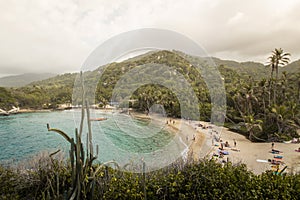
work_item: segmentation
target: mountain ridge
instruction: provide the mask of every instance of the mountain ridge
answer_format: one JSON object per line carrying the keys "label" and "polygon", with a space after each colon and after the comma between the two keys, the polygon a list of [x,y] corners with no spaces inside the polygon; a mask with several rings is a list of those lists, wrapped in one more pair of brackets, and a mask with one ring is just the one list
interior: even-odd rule
{"label": "mountain ridge", "polygon": [[[237,72],[242,75],[246,76],[250,76],[257,80],[269,77],[270,75],[270,68],[263,64],[259,62],[251,61],[245,61],[241,62],[233,60],[217,58],[218,57],[210,57],[217,67],[221,67],[222,66],[226,68],[231,69]],[[68,73],[59,74],[51,73],[27,73],[25,74],[16,75],[1,77],[0,80],[0,87],[20,87],[32,84],[39,84],[40,81],[45,81],[49,79],[54,79],[65,74],[70,74]],[[300,72],[300,59],[292,62],[283,67],[278,68],[280,74],[285,71],[289,73],[296,73]],[[153,53],[157,52],[159,51],[152,51],[154,52],[149,52],[124,60],[126,62],[131,62]],[[176,51],[172,52],[181,55],[190,56],[184,53]]]}
{"label": "mountain ridge", "polygon": [[58,74],[52,73],[23,73],[25,74],[7,76],[3,77],[0,78],[0,87],[21,87],[30,84],[31,82],[38,81],[50,78],[50,77],[54,77]]}

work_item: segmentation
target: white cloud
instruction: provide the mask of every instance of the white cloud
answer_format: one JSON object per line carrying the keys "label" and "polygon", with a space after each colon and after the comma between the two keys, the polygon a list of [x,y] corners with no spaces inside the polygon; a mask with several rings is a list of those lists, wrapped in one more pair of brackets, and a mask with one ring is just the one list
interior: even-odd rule
{"label": "white cloud", "polygon": [[139,0],[93,0],[89,1],[73,0],[53,0],[49,1],[27,0],[12,0],[10,1],[0,1],[0,74],[6,74],[30,72],[57,72],[78,71],[81,65],[92,50],[104,41],[117,34],[134,29],[150,27],[170,29],[186,35],[206,48],[209,54],[227,59],[264,61],[266,56],[274,47],[281,47],[292,54],[294,59],[300,58],[300,29],[299,14],[300,4],[294,1],[269,0],[265,1],[255,0],[250,1],[229,0],[225,1],[219,0],[181,0],[177,1],[169,0],[164,1],[158,0],[143,1]]}

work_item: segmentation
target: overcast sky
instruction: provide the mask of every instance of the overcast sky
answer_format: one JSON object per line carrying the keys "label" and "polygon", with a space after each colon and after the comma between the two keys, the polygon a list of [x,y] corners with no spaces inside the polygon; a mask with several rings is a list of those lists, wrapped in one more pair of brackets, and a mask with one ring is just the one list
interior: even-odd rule
{"label": "overcast sky", "polygon": [[91,0],[87,1],[79,0],[0,0],[0,76],[11,74],[18,74],[32,72],[50,72],[59,73],[79,71],[82,64],[90,53],[103,42],[114,36],[123,32],[141,28],[162,28],[172,30],[187,36],[199,44],[212,56],[240,61],[251,61],[266,62],[268,56],[275,47],[280,47],[292,54],[291,60],[296,60],[300,58],[300,1],[292,0],[186,0]]}

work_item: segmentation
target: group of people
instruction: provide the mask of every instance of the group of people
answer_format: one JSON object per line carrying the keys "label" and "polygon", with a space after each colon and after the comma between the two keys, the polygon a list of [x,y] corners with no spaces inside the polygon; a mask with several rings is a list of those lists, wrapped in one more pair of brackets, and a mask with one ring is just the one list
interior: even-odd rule
{"label": "group of people", "polygon": [[166,124],[171,124],[171,123],[175,124],[175,120],[172,121],[170,118],[169,122],[167,119]]}
{"label": "group of people", "polygon": [[[229,147],[231,147],[228,141],[227,140],[224,144],[221,139],[219,140],[220,144],[220,149],[223,150],[224,148],[225,147],[231,148]],[[233,142],[234,147],[235,149],[237,144],[235,138],[233,141]]]}

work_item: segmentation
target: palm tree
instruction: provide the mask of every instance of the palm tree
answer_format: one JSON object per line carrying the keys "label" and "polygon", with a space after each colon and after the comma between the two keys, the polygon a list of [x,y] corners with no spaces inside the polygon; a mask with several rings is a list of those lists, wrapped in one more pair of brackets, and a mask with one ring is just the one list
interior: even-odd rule
{"label": "palm tree", "polygon": [[261,134],[263,130],[262,125],[263,122],[264,121],[255,119],[253,114],[251,114],[243,116],[244,122],[245,122],[245,126],[249,135],[248,136],[250,141],[261,141],[265,142],[266,140],[257,136],[257,134]]}
{"label": "palm tree", "polygon": [[[258,84],[258,87],[256,89],[258,90],[255,92],[259,94],[259,97],[258,98],[262,99],[262,107],[264,115],[264,119],[266,119],[266,98],[268,102],[269,99],[269,106],[270,104],[270,93],[268,92],[267,85],[267,81],[264,77]],[[260,102],[259,100],[258,102]]]}
{"label": "palm tree", "polygon": [[268,58],[269,60],[268,64],[270,65],[267,65],[271,67],[271,79],[273,79],[273,75],[275,68],[276,59],[274,55],[273,55]]}
{"label": "palm tree", "polygon": [[[288,53],[284,53],[282,48],[277,49],[276,47],[272,52],[272,55],[268,58],[269,60],[269,65],[271,68],[271,78],[269,82],[269,91],[271,95],[272,84],[273,86],[272,82],[274,81],[273,79],[273,75],[274,69],[276,72],[276,78],[275,82],[278,78],[278,71],[279,67],[283,67],[284,65],[288,64],[290,60],[289,56],[292,54]],[[274,85],[273,90],[273,103],[276,104],[276,85]]]}
{"label": "palm tree", "polygon": [[296,105],[291,104],[289,107],[288,107],[284,105],[274,105],[274,106],[271,110],[271,111],[276,119],[277,129],[278,127],[277,133],[280,134],[284,133],[289,135],[292,136],[292,130],[294,130],[298,127],[293,119],[293,116],[297,110]]}
{"label": "palm tree", "polygon": [[288,57],[292,55],[289,53],[285,53],[282,48],[277,49],[276,47],[272,52],[272,55],[268,58],[269,60],[269,66],[271,66],[271,79],[273,76],[274,69],[276,72],[276,80],[278,77],[278,69],[279,67],[283,67],[284,65],[288,64],[290,60],[291,59]]}

